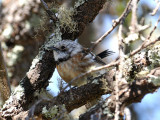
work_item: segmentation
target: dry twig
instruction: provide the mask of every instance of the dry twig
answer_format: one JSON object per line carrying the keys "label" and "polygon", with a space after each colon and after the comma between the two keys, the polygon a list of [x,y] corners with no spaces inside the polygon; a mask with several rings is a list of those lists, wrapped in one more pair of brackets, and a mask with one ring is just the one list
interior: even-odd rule
{"label": "dry twig", "polygon": [[131,25],[131,33],[136,33],[137,31],[138,22],[137,21],[137,4],[138,0],[133,0],[133,5],[132,12]]}
{"label": "dry twig", "polygon": [[150,33],[148,37],[147,36],[148,41],[151,37],[153,33],[156,29],[158,25],[158,24],[160,21],[160,15],[153,29]]}
{"label": "dry twig", "polygon": [[117,26],[121,23],[122,23],[129,13],[131,10],[132,6],[131,2],[132,4],[132,0],[130,0],[127,5],[127,6],[121,16],[117,19],[113,21],[113,23],[112,28],[111,28],[102,36],[95,42],[94,42],[92,47],[91,48],[91,52],[97,45],[98,44],[101,42],[102,42],[103,39],[111,33],[114,29],[115,27],[116,29],[116,25]]}
{"label": "dry twig", "polygon": [[147,42],[145,42],[138,48],[130,53],[129,57],[130,57],[141,51],[143,49],[157,42],[158,41],[160,41],[160,35],[157,39]]}
{"label": "dry twig", "polygon": [[145,39],[145,43],[144,41],[143,43],[140,47],[135,50],[131,52],[129,56],[132,56],[139,52],[143,49],[151,45],[152,44],[157,43],[155,42],[160,41],[160,37],[159,37],[156,39],[148,42],[146,41],[150,40],[151,37],[153,33],[156,29],[158,25],[158,24],[160,21],[160,15],[153,29],[150,33],[146,40]]}
{"label": "dry twig", "polygon": [[57,19],[57,18],[54,13],[50,10],[48,6],[44,1],[45,0],[41,0],[41,2],[43,6],[43,7],[48,14],[51,20],[56,21]]}
{"label": "dry twig", "polygon": [[157,5],[153,11],[152,11],[151,15],[154,16],[157,12],[160,6],[160,1],[158,0],[156,0]]}

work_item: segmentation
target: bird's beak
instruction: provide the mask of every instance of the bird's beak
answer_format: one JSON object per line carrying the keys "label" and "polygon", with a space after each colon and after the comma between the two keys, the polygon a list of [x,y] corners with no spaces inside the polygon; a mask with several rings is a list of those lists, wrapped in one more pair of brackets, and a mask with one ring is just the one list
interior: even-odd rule
{"label": "bird's beak", "polygon": [[59,49],[53,46],[47,48],[50,50],[59,51]]}

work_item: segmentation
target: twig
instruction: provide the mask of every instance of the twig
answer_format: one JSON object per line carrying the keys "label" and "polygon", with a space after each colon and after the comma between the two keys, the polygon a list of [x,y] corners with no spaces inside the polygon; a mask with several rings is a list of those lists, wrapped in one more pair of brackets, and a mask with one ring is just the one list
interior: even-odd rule
{"label": "twig", "polygon": [[124,65],[122,65],[124,62],[123,63],[124,59],[124,54],[122,44],[123,44],[122,40],[123,42],[122,31],[122,23],[119,27],[118,33],[119,47],[119,57],[120,63],[119,61],[119,66],[117,66],[116,77],[115,87],[115,91],[116,97],[115,95],[116,99],[116,103],[115,101],[116,106],[114,107],[116,107],[115,110],[115,116],[114,120],[119,120],[120,108],[119,93],[119,81],[122,80],[122,66]]}
{"label": "twig", "polygon": [[153,33],[156,29],[158,25],[158,24],[160,21],[160,15],[153,29],[150,33],[148,37],[147,36],[148,41],[151,37]]}
{"label": "twig", "polygon": [[119,64],[119,60],[118,60],[114,62],[112,62],[109,64],[99,67],[93,69],[88,71],[85,73],[83,73],[71,80],[66,87],[62,89],[59,95],[67,88],[72,85],[71,84],[71,83],[76,80],[81,78],[93,72],[94,72],[104,69],[114,66],[118,64]]}
{"label": "twig", "polygon": [[115,97],[116,101],[115,102],[116,106],[115,104],[115,116],[114,120],[119,120],[120,108],[119,95],[119,85],[118,84],[122,77],[120,73],[120,69],[116,71],[116,79],[115,88],[115,92],[116,96]]}
{"label": "twig", "polygon": [[41,99],[37,101],[36,102],[30,109],[29,109],[27,118],[24,119],[29,120],[31,119],[34,120],[34,118],[35,110],[38,104],[42,102],[42,99]]}
{"label": "twig", "polygon": [[102,42],[103,39],[111,33],[114,29],[115,28],[117,28],[115,27],[124,21],[124,20],[127,16],[131,10],[132,4],[131,5],[132,1],[133,0],[130,0],[127,5],[127,6],[122,14],[118,19],[114,20],[112,27],[113,28],[111,28],[102,36],[95,42],[94,42],[92,47],[91,48],[90,47],[91,51],[96,47],[98,43]]}
{"label": "twig", "polygon": [[53,12],[48,8],[48,5],[43,1],[45,0],[41,0],[41,2],[43,6],[43,7],[48,14],[51,20],[56,21],[57,19],[57,18]]}
{"label": "twig", "polygon": [[118,41],[119,47],[119,54],[121,54],[118,56],[122,57],[123,56],[119,56],[122,55],[124,55],[123,50],[123,45],[122,47],[123,42],[122,31],[123,25],[122,27],[122,23],[119,27],[118,35],[118,39],[119,43]]}
{"label": "twig", "polygon": [[156,14],[160,6],[160,1],[158,0],[156,1],[157,5],[151,14],[153,16]]}
{"label": "twig", "polygon": [[130,53],[129,57],[130,57],[141,51],[143,49],[151,45],[152,44],[157,43],[155,42],[160,41],[160,35],[157,39],[147,42],[145,42],[138,48]]}
{"label": "twig", "polygon": [[135,50],[131,52],[129,56],[132,56],[139,52],[143,49],[147,47],[152,44],[153,44],[158,41],[160,41],[160,37],[157,38],[157,39],[147,42],[148,39],[149,41],[153,33],[156,29],[158,25],[158,24],[160,21],[160,15],[153,29],[150,33],[145,42],[143,42],[143,43],[140,47]]}
{"label": "twig", "polygon": [[139,28],[138,29],[139,32],[143,31],[151,27],[151,22],[150,24],[142,26]]}
{"label": "twig", "polygon": [[137,21],[137,4],[138,0],[133,0],[133,4],[132,13],[131,26],[131,33],[136,33],[137,31],[138,22]]}

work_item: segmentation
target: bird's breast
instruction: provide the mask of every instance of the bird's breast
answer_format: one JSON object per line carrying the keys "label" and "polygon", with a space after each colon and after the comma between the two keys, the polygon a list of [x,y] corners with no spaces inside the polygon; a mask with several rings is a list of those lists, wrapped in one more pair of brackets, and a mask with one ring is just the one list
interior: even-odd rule
{"label": "bird's breast", "polygon": [[[74,78],[80,75],[81,74],[86,72],[95,64],[93,60],[90,59],[92,58],[87,57],[89,58],[83,58],[82,60],[83,54],[78,54],[74,56],[68,60],[60,63],[60,64],[57,65],[57,69],[59,74],[64,81],[68,83]],[[77,81],[73,81],[73,83],[71,83],[72,85],[79,86],[86,83],[86,80],[83,78],[79,79],[75,80]]]}

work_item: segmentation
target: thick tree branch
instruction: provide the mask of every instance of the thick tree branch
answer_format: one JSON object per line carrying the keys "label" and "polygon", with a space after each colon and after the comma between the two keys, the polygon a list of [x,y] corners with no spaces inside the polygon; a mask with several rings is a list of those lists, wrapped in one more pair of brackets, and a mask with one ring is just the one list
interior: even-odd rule
{"label": "thick tree branch", "polygon": [[44,104],[43,100],[39,105],[37,105],[36,111],[35,109],[36,114],[40,114],[41,113],[44,106],[47,106],[47,109],[49,109],[55,105],[59,105],[60,103],[60,105],[64,104],[68,112],[69,112],[76,108],[80,107],[88,102],[93,100],[94,99],[101,97],[101,95],[110,93],[111,92],[111,88],[107,87],[107,85],[105,79],[99,80],[101,79],[97,79],[98,83],[97,84],[93,83],[90,83],[80,87],[76,88],[72,88],[69,90],[64,92],[48,102]]}
{"label": "thick tree branch", "polygon": [[62,37],[64,39],[75,39],[82,34],[82,33],[86,26],[87,25],[92,22],[97,15],[100,10],[102,9],[104,4],[105,4],[106,0],[88,0],[86,1],[82,4],[76,8],[76,10],[77,14],[73,15],[73,20],[78,23],[77,25],[78,31],[75,31],[71,33],[69,33],[65,30],[62,27],[62,34],[63,32]]}

